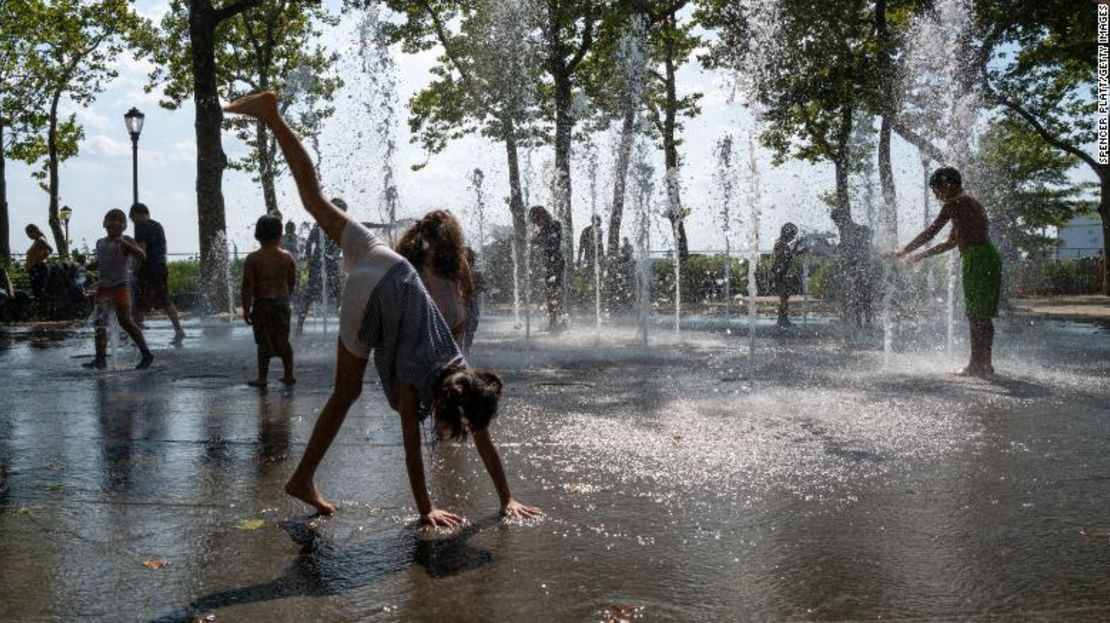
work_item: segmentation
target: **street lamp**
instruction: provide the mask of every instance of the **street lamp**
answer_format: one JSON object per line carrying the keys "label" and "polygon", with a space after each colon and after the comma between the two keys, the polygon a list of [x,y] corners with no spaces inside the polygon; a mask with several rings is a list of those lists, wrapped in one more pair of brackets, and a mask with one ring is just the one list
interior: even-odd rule
{"label": "street lamp", "polygon": [[59,215],[63,223],[64,229],[67,253],[70,245],[70,238],[68,228],[68,224],[72,214],[72,210],[68,205],[64,205],[59,212]]}
{"label": "street lamp", "polygon": [[132,141],[133,161],[133,204],[138,202],[137,161],[137,146],[139,137],[143,127],[145,115],[133,106],[124,116],[126,125]]}

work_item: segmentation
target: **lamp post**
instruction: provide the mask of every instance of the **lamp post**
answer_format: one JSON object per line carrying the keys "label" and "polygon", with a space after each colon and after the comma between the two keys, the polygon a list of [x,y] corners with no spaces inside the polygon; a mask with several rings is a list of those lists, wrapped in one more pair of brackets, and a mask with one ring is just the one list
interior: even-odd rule
{"label": "lamp post", "polygon": [[143,127],[145,115],[133,106],[124,116],[126,125],[131,138],[133,155],[133,203],[138,203],[137,161],[137,146],[139,137]]}
{"label": "lamp post", "polygon": [[68,205],[64,205],[59,212],[59,215],[63,223],[67,254],[69,253],[70,241],[68,226],[72,213],[72,209]]}

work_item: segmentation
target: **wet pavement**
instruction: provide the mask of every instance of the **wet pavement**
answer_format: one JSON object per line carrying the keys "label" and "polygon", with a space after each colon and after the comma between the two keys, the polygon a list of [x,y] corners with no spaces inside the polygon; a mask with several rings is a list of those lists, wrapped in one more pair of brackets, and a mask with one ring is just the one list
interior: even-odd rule
{"label": "wet pavement", "polygon": [[296,346],[299,384],[281,388],[275,360],[265,394],[244,385],[253,371],[253,343],[245,325],[193,325],[183,349],[171,349],[169,328],[157,320],[148,334],[157,358],[152,370],[130,371],[138,354],[123,348],[117,370],[93,374],[78,365],[91,356],[91,332],[19,331],[0,339],[0,619],[186,620],[210,614],[217,620],[667,621],[901,619],[950,620],[1105,620],[1110,617],[1110,405],[1110,333],[1098,326],[1021,320],[1000,325],[994,381],[953,378],[956,360],[916,342],[885,356],[875,335],[845,339],[831,323],[760,333],[751,358],[742,326],[692,319],[681,338],[660,327],[644,349],[629,329],[589,329],[524,340],[507,319],[484,319],[472,360],[503,373],[507,387],[493,431],[518,499],[544,508],[548,516],[532,524],[500,521],[493,489],[472,449],[444,443],[426,449],[429,486],[438,506],[467,515],[471,523],[456,532],[419,530],[404,470],[399,424],[372,376],[320,472],[318,485],[342,507],[332,519],[317,518],[281,492],[328,394],[336,339],[316,326]]}

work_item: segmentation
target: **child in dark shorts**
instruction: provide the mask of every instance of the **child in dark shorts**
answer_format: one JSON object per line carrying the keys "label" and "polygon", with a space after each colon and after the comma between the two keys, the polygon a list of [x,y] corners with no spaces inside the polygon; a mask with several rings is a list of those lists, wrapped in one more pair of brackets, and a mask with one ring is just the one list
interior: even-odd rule
{"label": "child in dark shorts", "polygon": [[147,258],[135,269],[135,304],[132,312],[137,324],[142,325],[144,313],[156,309],[164,310],[174,330],[174,337],[170,344],[180,346],[186,336],[181,324],[178,312],[168,292],[168,267],[166,261],[166,240],[164,230],[161,224],[150,218],[150,210],[144,203],[135,203],[131,206],[129,215],[134,225],[135,239],[143,248]]}
{"label": "child in dark shorts", "polygon": [[296,282],[296,269],[294,257],[281,247],[283,229],[281,220],[274,216],[266,215],[258,219],[255,229],[255,236],[262,248],[249,254],[244,262],[241,294],[244,320],[252,326],[257,347],[258,376],[247,383],[253,387],[266,388],[270,358],[277,356],[282,359],[284,374],[279,380],[286,385],[294,384],[292,349],[289,340],[291,310],[289,301]]}

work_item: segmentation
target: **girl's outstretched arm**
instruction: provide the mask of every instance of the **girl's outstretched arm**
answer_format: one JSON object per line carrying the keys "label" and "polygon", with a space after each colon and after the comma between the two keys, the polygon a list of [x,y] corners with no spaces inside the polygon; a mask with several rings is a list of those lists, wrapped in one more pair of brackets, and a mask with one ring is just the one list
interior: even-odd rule
{"label": "girl's outstretched arm", "polygon": [[451,527],[463,523],[464,519],[452,513],[434,508],[427,490],[422,457],[421,437],[419,418],[419,398],[415,390],[406,383],[399,383],[399,409],[401,418],[406,467],[410,484],[422,522],[437,526]]}
{"label": "girl's outstretched arm", "polygon": [[538,507],[526,506],[512,498],[501,460],[489,434],[488,430],[472,432],[472,436],[477,450],[496,488],[500,501],[502,514],[509,517],[530,518],[544,514]]}
{"label": "girl's outstretched arm", "polygon": [[266,124],[273,133],[280,147],[295,180],[303,205],[329,237],[337,243],[341,240],[342,232],[348,221],[346,213],[332,204],[322,193],[311,159],[296,135],[281,116],[278,110],[276,96],[271,90],[238,98],[224,109],[229,113],[240,114],[256,118]]}

